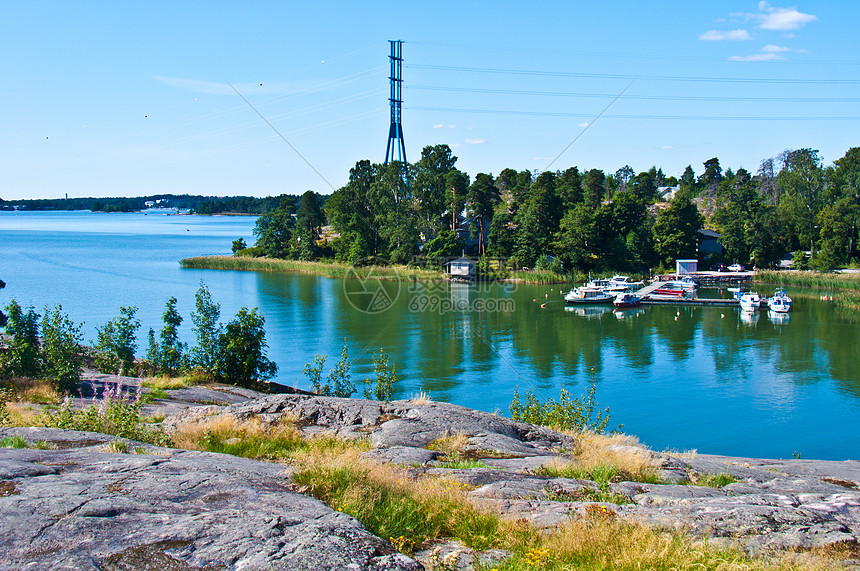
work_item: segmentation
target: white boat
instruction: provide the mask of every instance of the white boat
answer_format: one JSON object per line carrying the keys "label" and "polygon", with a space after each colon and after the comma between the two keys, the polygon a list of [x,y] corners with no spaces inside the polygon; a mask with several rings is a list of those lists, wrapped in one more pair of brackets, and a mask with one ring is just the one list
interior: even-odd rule
{"label": "white boat", "polygon": [[739,301],[742,311],[749,312],[758,311],[762,306],[762,299],[757,292],[744,292],[741,296]]}
{"label": "white boat", "polygon": [[587,285],[576,287],[571,289],[569,293],[564,296],[565,301],[569,303],[611,303],[615,298],[615,296],[604,291],[603,288]]}
{"label": "white boat", "polygon": [[630,280],[628,276],[616,275],[608,280],[610,286],[615,287],[623,287],[631,290],[641,288],[644,286],[644,282],[642,281],[635,282]]}
{"label": "white boat", "polygon": [[768,299],[767,303],[771,311],[779,313],[787,313],[791,310],[792,301],[790,297],[786,294],[785,290],[780,289],[775,292],[774,296]]}

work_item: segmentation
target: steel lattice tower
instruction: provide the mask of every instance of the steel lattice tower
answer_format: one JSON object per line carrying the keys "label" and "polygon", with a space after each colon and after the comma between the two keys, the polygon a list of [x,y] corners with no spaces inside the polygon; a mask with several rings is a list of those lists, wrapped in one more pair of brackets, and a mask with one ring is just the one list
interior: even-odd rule
{"label": "steel lattice tower", "polygon": [[402,44],[403,40],[389,40],[391,46],[390,63],[390,106],[391,122],[384,164],[388,164],[392,159],[406,164],[406,155],[401,118],[402,114]]}

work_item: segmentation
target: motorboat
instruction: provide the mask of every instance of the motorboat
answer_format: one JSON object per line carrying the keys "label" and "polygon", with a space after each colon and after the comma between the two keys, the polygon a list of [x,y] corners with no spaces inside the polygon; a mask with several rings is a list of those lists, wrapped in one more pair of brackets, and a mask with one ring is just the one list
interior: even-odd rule
{"label": "motorboat", "polygon": [[767,300],[768,307],[771,311],[779,313],[787,313],[791,310],[792,300],[785,291],[786,290],[778,289],[772,297]]}
{"label": "motorboat", "polygon": [[569,293],[564,296],[565,301],[569,303],[589,304],[606,303],[614,302],[615,296],[604,291],[603,288],[587,285],[572,288]]}
{"label": "motorboat", "polygon": [[641,301],[641,298],[630,292],[626,292],[617,295],[613,302],[616,308],[624,308],[635,307],[639,305]]}
{"label": "motorboat", "polygon": [[615,287],[622,287],[633,290],[631,289],[641,288],[645,285],[643,281],[634,282],[636,281],[630,281],[630,278],[628,276],[620,275],[616,275],[608,280],[610,286]]}
{"label": "motorboat", "polygon": [[742,311],[749,312],[758,311],[762,306],[763,300],[757,292],[749,291],[751,292],[744,292],[739,299],[740,306]]}

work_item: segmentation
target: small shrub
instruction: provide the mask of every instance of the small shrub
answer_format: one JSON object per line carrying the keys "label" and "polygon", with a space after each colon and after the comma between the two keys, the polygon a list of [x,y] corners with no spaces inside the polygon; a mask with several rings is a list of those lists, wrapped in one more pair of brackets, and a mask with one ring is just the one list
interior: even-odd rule
{"label": "small shrub", "polygon": [[145,426],[139,413],[143,403],[136,395],[122,394],[118,383],[115,387],[106,386],[100,400],[83,410],[73,410],[67,397],[56,413],[47,412],[43,422],[46,426],[72,430],[89,431],[102,433],[163,446],[170,445],[170,440],[160,428],[156,429]]}
{"label": "small shrub", "polygon": [[388,402],[393,398],[395,390],[395,385],[398,380],[396,373],[396,366],[392,363],[389,367],[389,357],[381,347],[378,356],[375,354],[372,356],[376,378],[375,388],[373,388],[373,382],[369,379],[365,380],[366,386],[364,392],[365,398]]}
{"label": "small shrub", "polygon": [[26,311],[13,299],[6,308],[8,313],[5,327],[6,335],[10,337],[7,348],[0,355],[0,372],[4,376],[34,377],[39,375],[43,366],[40,354],[39,333],[39,323],[40,315],[31,307]]}
{"label": "small shrub", "polygon": [[356,391],[350,372],[351,364],[349,360],[346,338],[341,353],[341,358],[329,372],[324,385],[322,381],[322,372],[327,356],[318,354],[314,356],[313,365],[307,363],[301,372],[308,377],[312,391],[320,395],[348,398]]}
{"label": "small shrub", "polygon": [[510,409],[512,419],[560,430],[568,430],[580,432],[586,430],[598,433],[604,432],[610,420],[610,413],[608,408],[600,410],[595,398],[596,386],[592,380],[585,394],[572,399],[569,392],[562,387],[558,402],[551,398],[544,402],[539,401],[532,390],[525,394],[525,403],[520,403],[519,392],[515,389]]}
{"label": "small shrub", "polygon": [[9,411],[6,406],[6,403],[13,399],[13,393],[11,389],[4,388],[0,388],[0,426],[9,423],[10,419]]}

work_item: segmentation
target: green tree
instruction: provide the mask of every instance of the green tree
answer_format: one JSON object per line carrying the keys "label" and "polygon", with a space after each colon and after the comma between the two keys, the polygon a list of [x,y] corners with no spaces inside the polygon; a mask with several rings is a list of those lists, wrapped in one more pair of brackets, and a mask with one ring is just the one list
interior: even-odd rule
{"label": "green tree", "polygon": [[604,186],[606,178],[605,174],[602,170],[596,169],[592,169],[584,173],[582,180],[584,202],[593,210],[596,210],[602,201],[605,194],[605,188]]}
{"label": "green tree", "polygon": [[492,175],[479,173],[470,187],[467,197],[467,211],[469,216],[478,222],[477,232],[478,240],[478,255],[484,255],[486,249],[485,238],[485,223],[488,228],[491,224],[495,204],[500,200],[499,190],[495,185]]}
{"label": "green tree", "polygon": [[222,327],[219,321],[220,315],[220,304],[213,301],[210,293],[205,283],[201,283],[195,295],[195,310],[191,315],[191,319],[194,325],[193,329],[198,343],[191,351],[191,364],[203,371],[211,378],[216,377],[221,359],[221,346],[219,342],[222,332]]}
{"label": "green tree", "polygon": [[348,184],[336,191],[326,202],[325,212],[333,227],[341,236],[334,244],[337,259],[344,261],[354,263],[365,257],[380,254],[381,239],[375,223],[377,206],[374,200],[372,188],[379,175],[380,165],[371,164],[369,160],[360,161],[351,169]]}
{"label": "green tree", "polygon": [[704,188],[705,196],[713,199],[716,195],[718,190],[719,184],[722,180],[722,170],[718,158],[714,157],[704,162],[705,170],[699,178],[699,184]]}
{"label": "green tree", "polygon": [[44,374],[53,381],[57,391],[70,393],[76,390],[81,380],[83,371],[83,355],[81,347],[83,336],[80,325],[73,323],[62,310],[62,306],[58,305],[52,309],[46,308],[44,318],[42,322],[42,342],[41,353],[44,364]]}
{"label": "green tree", "polygon": [[134,353],[137,348],[136,334],[141,322],[134,317],[139,308],[132,306],[125,306],[120,308],[120,315],[109,321],[104,325],[96,328],[97,332],[96,355],[95,360],[98,370],[103,373],[122,374],[131,373],[134,365]]}
{"label": "green tree", "polygon": [[257,312],[256,308],[249,310],[244,306],[226,326],[218,339],[221,354],[216,380],[228,384],[250,388],[260,388],[262,382],[272,378],[277,370],[277,365],[266,357],[265,318]]}
{"label": "green tree", "polygon": [[574,268],[586,271],[594,269],[598,264],[597,245],[599,235],[595,213],[585,204],[581,203],[566,212],[560,223],[560,227],[555,239],[554,248],[561,258]]}
{"label": "green tree", "polygon": [[[443,214],[450,204],[451,192],[448,177],[449,173],[454,170],[457,159],[448,145],[441,144],[433,146],[425,146],[422,150],[421,156],[414,166],[414,181],[412,187],[412,197],[416,204],[416,214],[420,231],[426,241],[432,240],[443,227],[449,226],[448,221],[443,219]],[[461,200],[465,198],[464,193]]]}
{"label": "green tree", "polygon": [[777,184],[781,193],[780,207],[801,244],[808,245],[814,258],[818,235],[817,222],[818,216],[825,203],[825,173],[817,151],[807,148],[786,152],[784,159],[784,167],[777,176]]}
{"label": "green tree", "polygon": [[294,223],[292,215],[293,199],[284,195],[278,208],[260,216],[257,220],[253,232],[257,239],[256,245],[267,257],[276,258],[288,258],[290,254],[290,245],[292,240]]}
{"label": "green tree", "polygon": [[316,259],[318,250],[316,244],[321,228],[325,221],[325,217],[319,203],[319,198],[317,194],[309,190],[302,195],[299,207],[296,214],[295,227],[295,235],[298,242],[299,259],[306,260]]}
{"label": "green tree", "polygon": [[238,252],[247,248],[247,244],[244,239],[240,237],[232,242],[231,250],[234,255],[238,253]]}
{"label": "green tree", "polygon": [[5,376],[37,377],[42,369],[42,362],[40,354],[39,331],[39,324],[40,316],[31,305],[25,312],[16,300],[12,299],[6,309],[8,313],[5,328],[6,335],[11,338],[7,343],[7,349],[0,354],[0,368]]}
{"label": "green tree", "polygon": [[166,302],[162,319],[164,324],[159,333],[159,343],[155,342],[154,332],[150,328],[149,335],[149,349],[146,357],[159,372],[172,375],[185,368],[187,356],[186,357],[187,348],[186,344],[179,341],[178,329],[183,320],[176,307],[177,301],[175,297],[170,297]]}
{"label": "green tree", "polygon": [[653,229],[655,249],[661,263],[666,266],[671,266],[676,259],[696,258],[697,248],[697,234],[704,221],[696,206],[692,201],[689,192],[680,189],[667,208],[659,213]]}
{"label": "green tree", "polygon": [[519,209],[514,223],[518,226],[516,236],[514,257],[519,265],[528,267],[533,266],[538,257],[544,255],[552,253],[551,246],[551,241],[559,226],[559,222],[562,216],[561,203],[555,189],[555,173],[545,172],[540,174],[531,187],[527,204]]}

